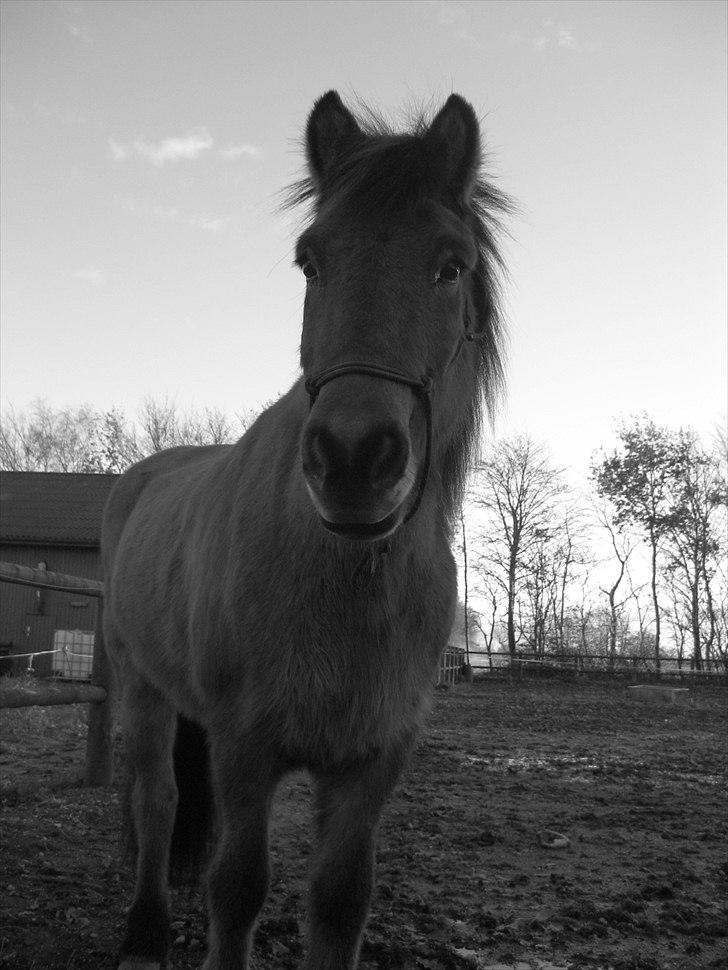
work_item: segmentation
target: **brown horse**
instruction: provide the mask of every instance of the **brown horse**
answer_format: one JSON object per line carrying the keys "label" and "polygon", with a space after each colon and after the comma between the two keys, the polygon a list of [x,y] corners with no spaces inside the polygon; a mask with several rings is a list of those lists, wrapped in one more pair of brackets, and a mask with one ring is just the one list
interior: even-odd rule
{"label": "brown horse", "polygon": [[293,188],[292,202],[312,201],[312,220],[298,241],[296,261],[307,281],[301,349],[303,376],[235,445],[171,449],[130,468],[115,487],[104,516],[103,545],[107,587],[106,638],[118,675],[128,758],[132,767],[131,810],[136,835],[137,884],[122,950],[122,968],[161,966],[168,948],[168,872],[174,847],[185,850],[185,836],[173,839],[173,829],[204,840],[199,816],[190,825],[188,809],[199,810],[204,785],[188,767],[185,776],[197,800],[184,799],[174,771],[200,753],[189,720],[206,739],[217,820],[216,849],[208,872],[209,938],[205,970],[239,970],[248,966],[254,924],[268,887],[267,829],[272,796],[284,773],[305,767],[314,781],[316,846],[310,889],[307,970],[344,970],[355,967],[373,885],[374,842],[379,816],[413,745],[453,620],[457,583],[449,538],[485,402],[489,404],[501,381],[496,218],[508,206],[502,195],[478,177],[481,158],[479,125],[471,105],[452,94],[431,123],[419,120],[408,134],[393,134],[378,122],[357,120],[332,91],[314,105],[305,133],[310,177]]}

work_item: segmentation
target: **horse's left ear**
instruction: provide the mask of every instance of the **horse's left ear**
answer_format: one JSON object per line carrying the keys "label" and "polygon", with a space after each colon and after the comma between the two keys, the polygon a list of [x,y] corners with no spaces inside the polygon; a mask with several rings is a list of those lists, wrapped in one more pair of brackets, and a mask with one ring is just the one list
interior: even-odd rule
{"label": "horse's left ear", "polygon": [[318,189],[339,161],[362,139],[362,133],[352,113],[346,108],[337,92],[332,90],[328,92],[316,101],[309,117],[306,130],[306,140],[307,156],[311,174]]}
{"label": "horse's left ear", "polygon": [[437,149],[437,156],[445,168],[445,177],[458,196],[465,198],[469,196],[476,179],[481,160],[480,132],[478,119],[473,108],[467,101],[457,94],[452,94],[431,123],[426,137]]}

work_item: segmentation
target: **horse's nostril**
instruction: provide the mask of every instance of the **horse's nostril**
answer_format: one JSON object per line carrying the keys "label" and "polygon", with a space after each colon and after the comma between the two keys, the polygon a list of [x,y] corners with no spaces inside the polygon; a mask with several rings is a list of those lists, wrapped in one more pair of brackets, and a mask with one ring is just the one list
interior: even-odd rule
{"label": "horse's nostril", "polygon": [[346,450],[325,427],[312,426],[307,431],[304,439],[302,453],[304,474],[308,477],[316,479],[321,482],[334,471],[346,465],[347,461]]}
{"label": "horse's nostril", "polygon": [[394,426],[381,426],[356,436],[343,426],[337,433],[326,425],[313,425],[306,431],[302,449],[303,469],[307,478],[320,486],[342,487],[349,491],[381,490],[393,487],[404,474],[409,458],[409,443],[405,434]]}
{"label": "horse's nostril", "polygon": [[362,450],[368,473],[368,477],[373,487],[383,488],[394,485],[404,473],[409,456],[409,450],[408,443],[404,435],[395,430],[378,433],[372,440],[366,443]]}

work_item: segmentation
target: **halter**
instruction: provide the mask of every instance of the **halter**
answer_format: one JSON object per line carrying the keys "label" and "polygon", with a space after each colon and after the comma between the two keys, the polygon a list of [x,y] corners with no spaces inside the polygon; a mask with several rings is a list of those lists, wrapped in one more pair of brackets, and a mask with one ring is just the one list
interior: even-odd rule
{"label": "halter", "polygon": [[310,407],[312,408],[322,387],[334,379],[350,374],[357,374],[379,378],[410,387],[418,398],[423,402],[426,420],[426,441],[425,454],[415,499],[408,512],[402,521],[402,525],[410,520],[419,508],[427,481],[430,466],[432,446],[432,403],[431,399],[432,379],[426,375],[420,378],[414,378],[393,368],[357,362],[349,362],[335,365],[321,372],[318,376],[305,380],[305,387],[310,399]]}
{"label": "halter", "polygon": [[[360,362],[347,362],[329,367],[315,377],[306,379],[305,387],[310,399],[310,409],[314,404],[320,391],[326,384],[340,377],[351,374],[358,374],[377,378],[410,387],[417,398],[422,401],[426,420],[426,442],[425,453],[414,501],[401,524],[406,523],[413,517],[419,508],[426,486],[430,468],[432,448],[432,379],[427,375],[417,378],[408,375],[394,368]],[[450,363],[454,362],[464,342],[474,340],[478,335],[469,329],[469,319],[466,314],[464,327]]]}

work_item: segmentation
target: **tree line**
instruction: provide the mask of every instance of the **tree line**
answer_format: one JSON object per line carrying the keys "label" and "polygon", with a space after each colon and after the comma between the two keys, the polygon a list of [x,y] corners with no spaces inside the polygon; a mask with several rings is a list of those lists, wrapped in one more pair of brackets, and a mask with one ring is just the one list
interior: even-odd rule
{"label": "tree line", "polygon": [[183,413],[171,400],[146,398],[136,415],[130,416],[117,406],[103,412],[88,406],[56,408],[39,399],[24,411],[17,411],[11,406],[0,418],[0,470],[20,471],[117,474],[148,455],[175,446],[231,443],[242,435],[255,417],[251,412],[240,413],[232,419],[217,408],[192,409]]}
{"label": "tree line", "polygon": [[616,449],[594,456],[586,494],[568,485],[564,471],[553,466],[545,446],[525,436],[496,441],[476,465],[460,522],[459,550],[465,590],[465,614],[461,623],[467,646],[477,630],[489,651],[498,647],[514,657],[520,652],[541,657],[552,654],[602,658],[611,667],[624,655],[641,657],[654,669],[660,670],[668,656],[693,669],[728,669],[728,498],[727,449],[724,433],[707,449],[691,429],[670,430],[643,416],[619,427]]}
{"label": "tree line", "polygon": [[[615,449],[595,455],[586,494],[569,485],[565,471],[554,466],[546,446],[526,436],[499,439],[488,446],[474,468],[453,545],[460,562],[464,601],[461,624],[467,647],[476,633],[488,652],[502,649],[512,658],[519,654],[599,656],[614,665],[622,655],[641,656],[658,670],[669,655],[694,669],[728,669],[728,446],[724,432],[707,448],[691,429],[671,430],[643,416],[619,427]],[[254,420],[250,412],[230,418],[216,408],[181,412],[172,401],[148,398],[134,417],[116,407],[102,412],[87,406],[55,408],[40,400],[23,412],[10,408],[0,417],[0,470],[119,473],[145,456],[172,446],[228,443],[237,439]]]}

